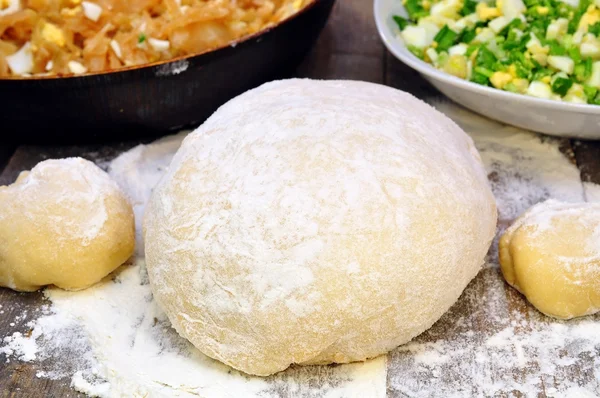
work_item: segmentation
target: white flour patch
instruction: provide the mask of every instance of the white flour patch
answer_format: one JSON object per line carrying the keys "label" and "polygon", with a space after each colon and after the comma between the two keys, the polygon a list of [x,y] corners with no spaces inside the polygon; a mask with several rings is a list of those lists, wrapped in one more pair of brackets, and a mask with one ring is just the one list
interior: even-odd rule
{"label": "white flour patch", "polygon": [[588,182],[583,183],[585,198],[587,202],[600,202],[600,185]]}
{"label": "white flour patch", "polygon": [[155,71],[156,76],[168,76],[177,75],[187,70],[189,66],[189,61],[185,59],[177,61],[169,62],[158,67],[159,68]]}
{"label": "white flour patch", "polygon": [[[600,330],[599,315],[568,321],[559,321],[544,316],[531,307],[521,295],[507,285],[502,278],[497,261],[497,239],[488,256],[488,262],[481,273],[467,288],[457,303],[429,330],[405,346],[400,347],[389,355],[388,377],[389,389],[395,397],[441,397],[512,396],[516,390],[524,396],[573,397],[600,396]],[[488,171],[500,214],[497,237],[519,215],[532,205],[550,198],[571,202],[584,201],[584,191],[577,168],[559,151],[561,140],[540,137],[534,134],[502,125],[473,114],[448,102],[434,105],[450,116],[473,137]],[[585,191],[590,199],[589,192],[600,192],[597,185],[586,184]]]}
{"label": "white flour patch", "polygon": [[[41,315],[27,314],[31,336],[22,331],[6,337],[0,344],[0,353],[9,361],[15,360],[35,363],[38,377],[64,380],[77,390],[98,397],[374,397],[384,397],[387,391],[393,397],[442,397],[505,396],[517,391],[528,397],[544,393],[550,397],[600,397],[600,330],[597,316],[565,322],[544,317],[527,304],[524,298],[504,283],[498,269],[495,244],[488,257],[488,263],[446,315],[427,332],[384,357],[362,363],[339,366],[296,367],[268,378],[249,377],[203,355],[175,332],[153,300],[140,251],[134,265],[122,267],[100,284],[76,293],[47,288],[46,295],[52,303]],[[567,201],[600,200],[600,188],[592,184],[581,185],[578,171],[559,150],[560,141],[551,139],[541,142],[538,136],[492,122],[449,104],[436,104],[472,135],[486,165],[501,214],[499,232],[530,205],[549,198]],[[136,147],[110,163],[109,173],[130,196],[135,207],[136,225],[139,232],[144,207],[155,183],[161,178],[182,136],[166,138],[152,145]],[[347,272],[353,272],[357,266],[349,263]]]}
{"label": "white flour patch", "polygon": [[[0,351],[9,359],[13,358],[26,362],[34,361],[43,365],[43,360],[50,357],[59,358],[66,364],[61,368],[54,364],[37,372],[38,377],[57,379],[69,377],[71,387],[90,396],[105,397],[270,397],[291,396],[314,397],[384,397],[386,388],[386,358],[382,357],[363,363],[335,366],[297,367],[267,378],[247,376],[203,355],[172,329],[165,315],[153,299],[144,264],[142,251],[137,252],[137,258],[132,266],[124,266],[100,283],[83,291],[69,292],[54,288],[45,289],[45,295],[53,302],[46,314],[28,325],[34,330],[29,337],[17,332],[6,338]],[[136,217],[138,248],[142,246],[141,228],[144,208],[153,188],[165,171],[185,134],[169,137],[150,145],[136,147],[117,158],[109,165],[109,173],[132,200]]]}

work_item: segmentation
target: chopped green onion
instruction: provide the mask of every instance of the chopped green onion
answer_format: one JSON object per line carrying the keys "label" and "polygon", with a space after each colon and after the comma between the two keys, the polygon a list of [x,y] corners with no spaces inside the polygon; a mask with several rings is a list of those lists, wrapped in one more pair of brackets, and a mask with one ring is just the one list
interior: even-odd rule
{"label": "chopped green onion", "polygon": [[489,85],[489,78],[486,76],[482,74],[478,73],[473,73],[471,79],[471,81],[482,85]]}
{"label": "chopped green onion", "polygon": [[558,2],[558,3],[555,8],[556,10],[556,14],[560,17],[570,18],[569,17],[569,15],[574,11],[573,7],[562,2]]}
{"label": "chopped green onion", "polygon": [[478,3],[477,1],[473,0],[465,0],[462,8],[459,13],[461,14],[459,15],[465,16],[473,13],[476,11],[476,7]]}
{"label": "chopped green onion", "polygon": [[[437,13],[432,16],[430,6],[443,0],[402,0],[409,17],[393,15],[393,19],[402,32],[409,26],[418,26],[422,29],[403,35],[408,49],[418,57],[432,63],[436,68],[466,79],[465,64],[469,69],[469,80],[476,83],[522,94],[533,81],[542,82],[551,87],[553,99],[574,95],[586,98],[588,103],[600,105],[600,87],[596,87],[596,78],[591,82],[594,62],[599,60],[594,48],[597,43],[588,43],[594,36],[600,41],[600,22],[595,14],[588,15],[588,8],[600,0],[578,0],[577,6],[570,6],[571,0],[522,0],[526,7],[518,10],[498,10],[500,0],[491,0],[478,12],[479,0],[460,0],[434,8]],[[443,24],[431,41],[429,24]],[[425,55],[425,49],[420,47],[426,42],[432,42],[427,51],[435,60]],[[449,56],[449,49],[457,44],[461,46],[453,56]],[[453,62],[460,60],[461,72],[457,74]],[[586,31],[578,32],[579,26],[584,17]],[[450,28],[454,24],[463,28],[454,30]],[[583,56],[581,50],[586,55],[594,55],[594,58]],[[581,42],[585,44],[580,51]]]}
{"label": "chopped green onion", "polygon": [[584,76],[586,80],[591,76],[592,72],[593,63],[591,58],[587,58],[584,62],[585,68],[585,74]]}
{"label": "chopped green onion", "polygon": [[499,33],[499,35],[502,36],[507,37],[513,29],[517,29],[521,30],[524,29],[524,23],[518,18],[513,18]]}
{"label": "chopped green onion", "polygon": [[566,94],[573,84],[573,80],[568,78],[558,77],[557,77],[552,84],[551,89],[552,87],[552,91],[562,96],[566,95]]}
{"label": "chopped green onion", "polygon": [[574,77],[580,82],[582,82],[586,80],[585,75],[585,63],[580,63],[575,65],[573,73]]}
{"label": "chopped green onion", "polygon": [[413,46],[410,45],[406,47],[410,52],[419,58],[422,59],[424,58],[424,53],[423,49]]}
{"label": "chopped green onion", "polygon": [[584,92],[588,99],[592,99],[596,97],[598,93],[598,89],[597,88],[585,85],[584,86]]}
{"label": "chopped green onion", "polygon": [[142,44],[146,39],[147,38],[145,34],[145,33],[142,32],[138,37],[138,44]]}
{"label": "chopped green onion", "polygon": [[475,67],[474,70],[475,72],[485,76],[488,78],[489,78],[495,73],[491,70],[483,67]]}
{"label": "chopped green onion", "polygon": [[568,50],[568,54],[571,59],[577,64],[578,63],[582,60],[580,52],[578,48],[576,47],[572,47]]}
{"label": "chopped green onion", "polygon": [[466,56],[469,57],[482,46],[479,44],[471,44],[473,45],[469,45],[466,52]]}
{"label": "chopped green onion", "polygon": [[567,52],[565,48],[560,45],[557,40],[549,40],[551,41],[547,41],[547,44],[550,48],[549,55],[556,55],[561,56],[566,55]]}
{"label": "chopped green onion", "polygon": [[461,42],[467,44],[469,43],[475,38],[476,34],[476,28],[468,29],[470,28],[465,28],[460,32],[458,36],[455,40],[457,42]]}
{"label": "chopped green onion", "polygon": [[492,52],[485,46],[481,46],[478,52],[476,57],[475,64],[482,67],[492,68],[495,63],[497,59],[493,52]]}
{"label": "chopped green onion", "polygon": [[592,2],[592,0],[580,0],[579,4],[572,18],[570,19],[568,27],[568,33],[574,33],[577,29],[579,25],[580,21],[582,17],[587,11],[587,9]]}
{"label": "chopped green onion", "polygon": [[600,22],[596,22],[595,24],[591,25],[588,26],[588,33],[591,33],[598,37],[600,36]]}
{"label": "chopped green onion", "polygon": [[437,51],[444,51],[451,47],[454,43],[454,41],[457,37],[457,33],[452,30],[445,24],[444,27],[438,32],[434,38],[434,40],[437,44]]}
{"label": "chopped green onion", "polygon": [[428,11],[425,10],[422,6],[419,0],[407,0],[405,6],[405,8],[411,20],[416,21],[421,17],[423,17],[428,15]]}
{"label": "chopped green onion", "polygon": [[394,14],[393,19],[396,23],[401,31],[408,26],[409,22],[408,20],[400,16]]}
{"label": "chopped green onion", "polygon": [[504,86],[504,90],[516,93],[518,90],[514,83],[510,82]]}

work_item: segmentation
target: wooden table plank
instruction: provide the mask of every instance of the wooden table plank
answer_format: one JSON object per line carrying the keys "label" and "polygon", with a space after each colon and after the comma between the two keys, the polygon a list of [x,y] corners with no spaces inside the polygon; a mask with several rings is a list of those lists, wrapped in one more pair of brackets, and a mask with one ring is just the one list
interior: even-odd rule
{"label": "wooden table plank", "polygon": [[325,45],[329,52],[338,53],[368,55],[374,56],[380,59],[384,47],[377,33],[374,17],[372,0],[338,0],[328,23],[319,40],[319,45]]}
{"label": "wooden table plank", "polygon": [[600,141],[573,141],[573,147],[577,164],[581,172],[582,181],[587,182],[592,182],[600,185]]}
{"label": "wooden table plank", "polygon": [[410,93],[421,99],[439,97],[442,95],[434,87],[420,76],[420,74],[398,60],[392,54],[385,50],[383,55],[384,63],[384,83],[390,86]]}
{"label": "wooden table plank", "polygon": [[0,185],[5,185],[13,182],[21,171],[30,169],[43,160],[73,157],[81,157],[86,159],[93,160],[101,167],[108,162],[121,153],[141,143],[152,141],[154,139],[139,140],[122,142],[111,144],[100,144],[81,146],[22,146],[17,148],[3,170],[0,167]]}

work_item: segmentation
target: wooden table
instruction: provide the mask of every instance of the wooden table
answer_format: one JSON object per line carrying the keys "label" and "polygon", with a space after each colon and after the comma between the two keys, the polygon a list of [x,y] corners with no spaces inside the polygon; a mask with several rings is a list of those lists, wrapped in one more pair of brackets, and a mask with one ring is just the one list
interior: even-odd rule
{"label": "wooden table", "polygon": [[[399,62],[384,48],[377,34],[372,13],[372,2],[368,0],[338,0],[330,20],[313,51],[298,69],[297,76],[326,79],[353,79],[381,83],[410,92],[421,98],[441,95],[416,73]],[[140,140],[107,145],[46,147],[26,146],[14,147],[0,146],[0,185],[12,182],[21,170],[29,169],[43,159],[79,156],[99,162],[108,161],[124,151],[140,143]],[[24,365],[12,360],[9,364],[0,363],[0,397],[43,397],[82,396],[69,388],[68,382],[47,380],[35,377],[36,370],[35,365]],[[565,152],[579,168],[582,180],[600,183],[600,142],[584,142],[564,139],[562,147]],[[0,304],[5,313],[0,316],[0,338],[21,325],[8,326],[25,309],[35,308],[41,304],[41,293],[19,294],[0,287]],[[404,396],[389,388],[389,396]],[[541,391],[539,396],[546,395]]]}

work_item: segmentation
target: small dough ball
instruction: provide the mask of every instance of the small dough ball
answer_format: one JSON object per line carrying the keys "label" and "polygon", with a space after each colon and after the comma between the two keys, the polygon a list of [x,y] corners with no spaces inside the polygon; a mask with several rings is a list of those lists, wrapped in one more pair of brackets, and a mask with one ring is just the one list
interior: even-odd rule
{"label": "small dough ball", "polygon": [[153,193],[145,217],[146,260],[153,292],[177,331],[207,355],[249,374],[267,375],[284,370],[291,364],[320,364],[358,361],[384,354],[429,328],[458,298],[467,284],[478,273],[495,232],[497,208],[480,159],[471,139],[446,116],[406,93],[376,84],[345,81],[286,80],[263,85],[228,102],[184,141],[167,172]]}
{"label": "small dough ball", "polygon": [[548,200],[534,206],[518,218],[511,227],[506,230],[499,243],[499,255],[502,272],[507,282],[523,294],[540,311],[549,316],[561,319],[566,319],[593,314],[600,310],[600,203],[565,203],[554,200]]}
{"label": "small dough ball", "polygon": [[19,291],[33,291],[43,286],[52,284],[67,290],[83,289],[99,281],[123,263],[132,255],[134,248],[134,218],[132,208],[128,200],[106,173],[91,162],[80,158],[42,161],[29,172],[23,172],[13,185],[0,186],[0,285]]}

